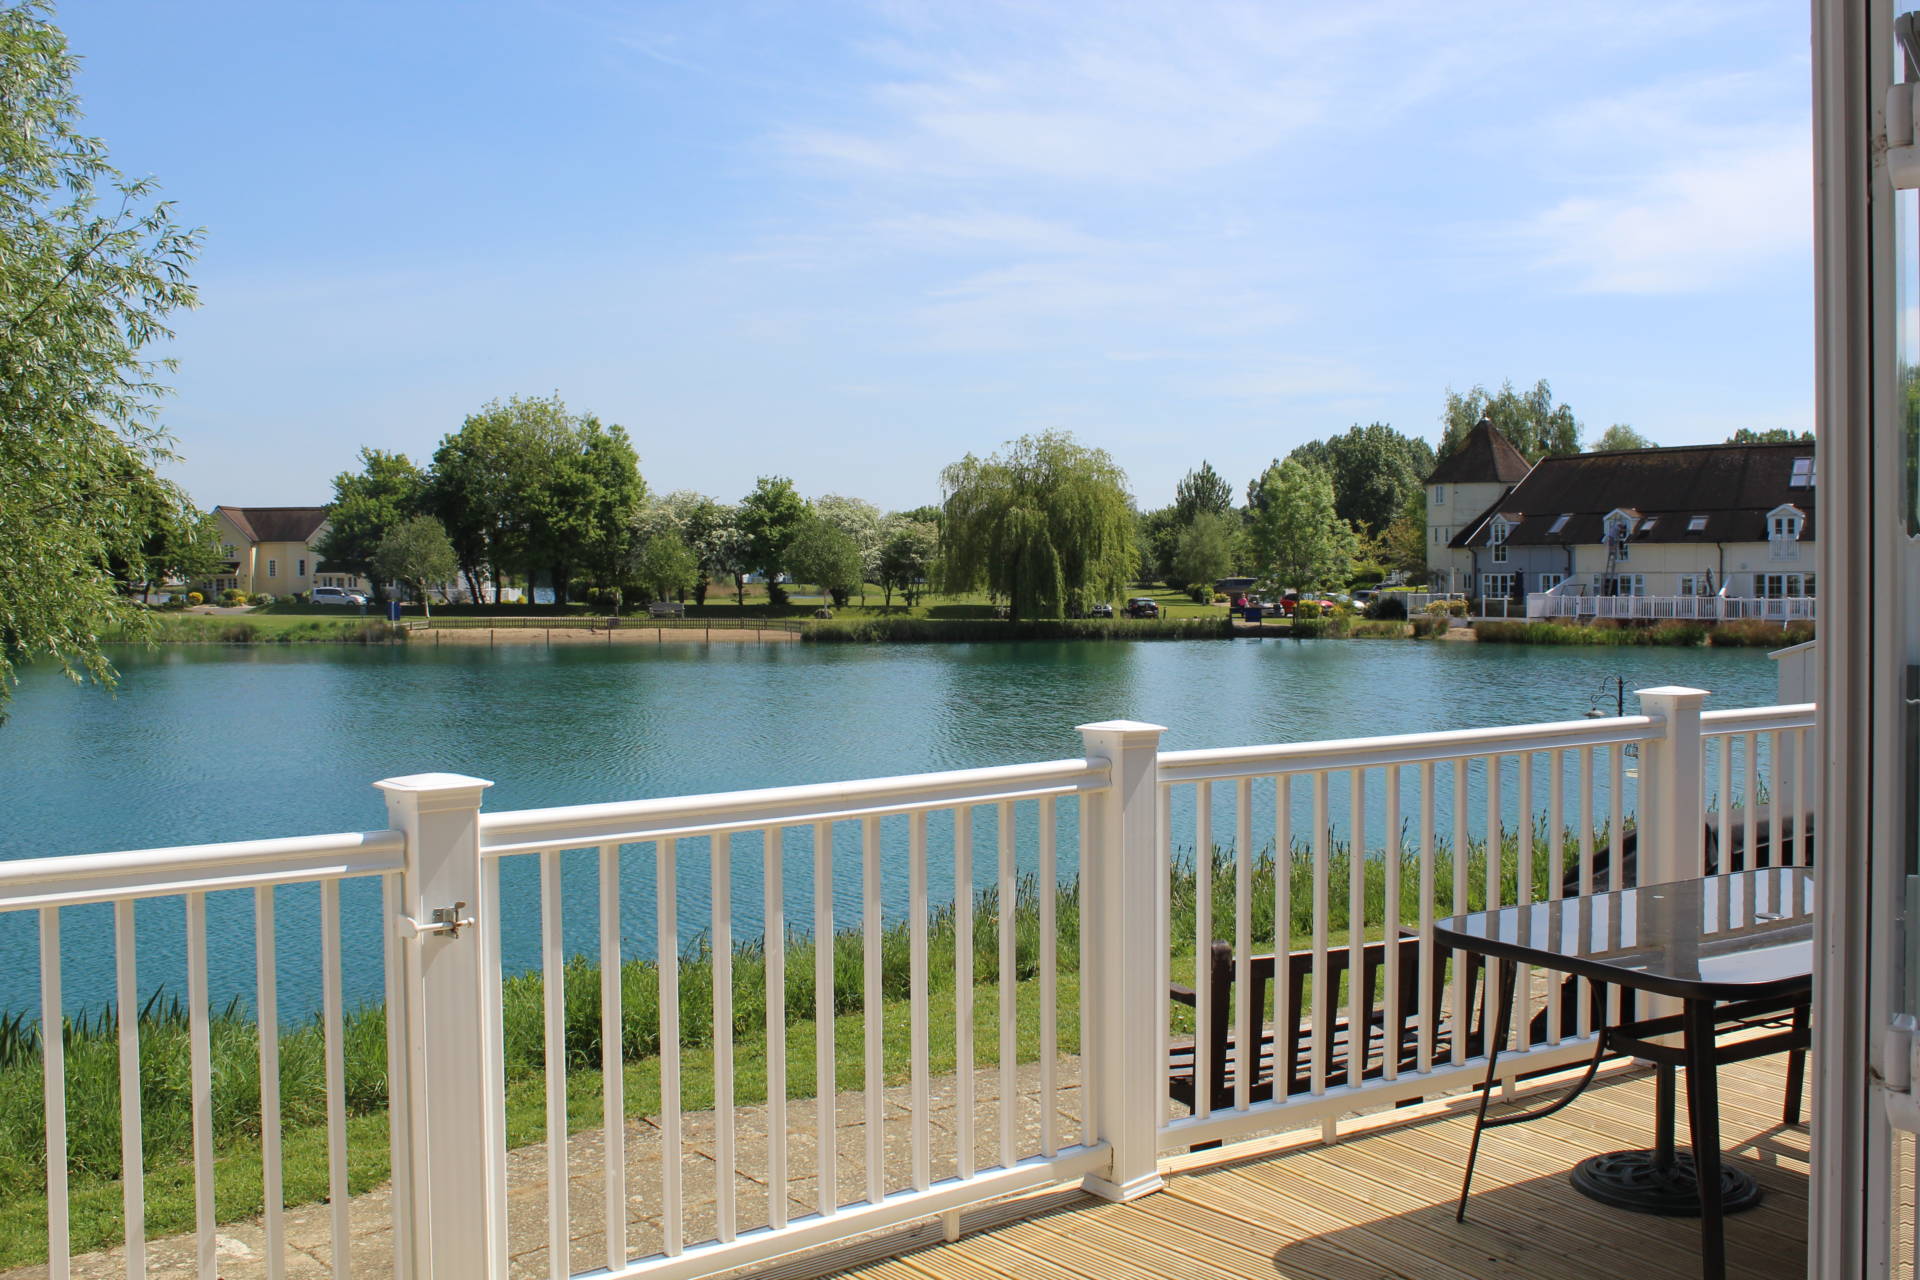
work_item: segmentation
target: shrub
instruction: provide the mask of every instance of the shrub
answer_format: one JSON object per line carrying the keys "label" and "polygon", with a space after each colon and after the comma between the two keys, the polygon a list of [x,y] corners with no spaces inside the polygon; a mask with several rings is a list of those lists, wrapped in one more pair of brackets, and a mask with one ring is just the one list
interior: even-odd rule
{"label": "shrub", "polygon": [[1794,622],[1783,627],[1779,624],[1761,619],[1738,619],[1719,622],[1710,633],[1711,645],[1727,647],[1757,647],[1773,649],[1783,648],[1814,639],[1816,633],[1814,625],[1808,622]]}
{"label": "shrub", "polygon": [[185,596],[177,594],[169,594],[161,603],[160,608],[167,610],[180,610],[186,608],[188,603]]}
{"label": "shrub", "polygon": [[1348,622],[1348,633],[1355,638],[1399,638],[1407,635],[1407,627],[1404,621],[1396,620],[1355,619]]}
{"label": "shrub", "polygon": [[1296,606],[1293,616],[1296,621],[1313,621],[1321,618],[1323,612],[1322,607],[1318,602],[1310,601],[1300,601]]}
{"label": "shrub", "polygon": [[264,593],[256,593],[248,597],[247,604],[254,606],[269,606],[275,603],[275,595]]}
{"label": "shrub", "polygon": [[196,606],[204,604],[205,598],[200,592],[194,591],[190,591],[187,595],[186,599],[189,606]]}
{"label": "shrub", "polygon": [[1442,617],[1449,616],[1451,612],[1450,606],[1451,602],[1442,600],[1432,600],[1425,607],[1425,611],[1428,615]]}
{"label": "shrub", "polygon": [[1408,616],[1407,604],[1405,595],[1400,593],[1380,593],[1367,603],[1366,616],[1371,619],[1405,621]]}
{"label": "shrub", "polygon": [[1212,596],[1212,603],[1217,604],[1225,604],[1230,603],[1229,598],[1225,593],[1215,592]]}
{"label": "shrub", "polygon": [[221,597],[223,604],[232,607],[244,604],[247,599],[247,593],[236,588],[229,588],[222,592]]}
{"label": "shrub", "polygon": [[1413,633],[1416,638],[1433,638],[1449,629],[1450,621],[1444,613],[1429,613],[1412,619]]}

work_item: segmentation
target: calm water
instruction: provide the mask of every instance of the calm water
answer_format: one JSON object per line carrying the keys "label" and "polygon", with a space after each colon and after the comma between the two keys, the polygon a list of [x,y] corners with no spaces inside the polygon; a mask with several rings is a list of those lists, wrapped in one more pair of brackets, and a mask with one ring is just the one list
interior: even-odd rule
{"label": "calm water", "polygon": [[[122,653],[119,692],[78,691],[45,670],[26,673],[0,740],[0,859],[384,827],[376,779],[431,770],[492,778],[487,808],[506,809],[823,781],[1077,756],[1076,723],[1124,716],[1166,724],[1168,749],[1294,741],[1579,717],[1596,703],[1610,711],[1614,675],[1633,688],[1676,683],[1711,689],[1710,708],[1773,702],[1774,666],[1760,650],[1565,649],[1362,641],[1274,641],[897,647],[685,645],[607,649],[184,649]],[[100,1007],[113,990],[109,912],[92,907],[63,913],[68,1007]],[[282,890],[279,930],[284,1011],[295,1016],[317,1005],[315,893]],[[250,898],[230,893],[210,900],[211,973],[216,998],[250,999],[253,966]],[[139,907],[141,988],[181,992],[181,905],[164,899]],[[30,914],[0,915],[0,1011],[37,1002],[37,934]],[[506,962],[516,970],[537,962],[537,880],[531,858],[507,865]],[[373,998],[380,987],[371,884],[347,885],[349,996]],[[629,946],[651,946],[653,859],[637,847],[622,864]],[[594,946],[593,858],[568,856],[568,945]],[[706,843],[682,843],[683,937],[704,931]],[[743,843],[736,864],[737,933],[758,929],[759,853]],[[842,920],[858,911],[857,832],[838,833],[835,877]],[[788,918],[810,920],[810,858],[803,834],[789,847]],[[979,883],[992,879],[989,813],[980,828]],[[904,895],[904,870],[889,865],[887,899],[896,908]]]}

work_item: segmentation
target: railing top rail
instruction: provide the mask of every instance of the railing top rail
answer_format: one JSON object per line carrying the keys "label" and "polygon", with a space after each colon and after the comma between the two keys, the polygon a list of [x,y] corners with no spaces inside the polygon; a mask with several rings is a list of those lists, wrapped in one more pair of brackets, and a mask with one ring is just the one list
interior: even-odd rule
{"label": "railing top rail", "polygon": [[387,830],[38,858],[0,863],[0,912],[111,901],[126,898],[297,883],[388,873],[402,869],[405,842],[401,832]]}
{"label": "railing top rail", "polygon": [[1244,747],[1167,752],[1160,755],[1160,782],[1174,783],[1433,761],[1525,751],[1536,751],[1644,742],[1658,736],[1660,721],[1652,716],[1626,716],[1455,731]]}
{"label": "railing top rail", "polygon": [[1703,712],[1701,716],[1703,733],[1761,732],[1784,729],[1811,728],[1817,724],[1817,706],[1811,702],[1762,707],[1723,709]]}
{"label": "railing top rail", "polygon": [[482,853],[488,856],[699,835],[911,812],[928,809],[1103,790],[1110,782],[1106,763],[1072,759],[1019,765],[724,793],[481,814]]}

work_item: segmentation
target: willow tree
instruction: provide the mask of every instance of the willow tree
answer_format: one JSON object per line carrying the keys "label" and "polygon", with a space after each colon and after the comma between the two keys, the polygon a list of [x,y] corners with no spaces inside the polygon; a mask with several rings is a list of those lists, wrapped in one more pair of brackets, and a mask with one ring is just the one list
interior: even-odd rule
{"label": "willow tree", "polygon": [[950,594],[984,588],[1008,602],[1011,619],[1062,617],[1070,605],[1077,608],[1116,596],[1127,584],[1137,562],[1134,509],[1125,474],[1105,451],[1079,445],[1068,432],[1047,432],[1014,440],[1005,453],[983,459],[968,455],[942,472],[941,580]]}

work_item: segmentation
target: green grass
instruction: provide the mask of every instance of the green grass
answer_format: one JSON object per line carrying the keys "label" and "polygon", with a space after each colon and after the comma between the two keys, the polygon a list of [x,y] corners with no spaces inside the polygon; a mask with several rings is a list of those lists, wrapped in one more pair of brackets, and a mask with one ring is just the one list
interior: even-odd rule
{"label": "green grass", "polygon": [[1652,623],[1603,619],[1582,624],[1547,621],[1482,621],[1471,624],[1476,637],[1481,642],[1542,645],[1659,646],[1697,647],[1701,645],[1782,648],[1814,638],[1812,623],[1792,623],[1785,627],[1756,620],[1738,620],[1716,623],[1685,620],[1665,620]]}
{"label": "green grass", "polygon": [[[71,1195],[74,1250],[103,1248],[122,1237],[116,1023],[105,1014],[70,1020],[65,1028]],[[177,1001],[154,999],[141,1012],[141,1087],[149,1236],[188,1231],[193,1225],[188,1028]],[[0,1269],[44,1261],[46,1222],[42,1067],[37,1024],[17,1015],[0,1021]],[[257,1026],[231,1006],[211,1020],[216,1200],[222,1221],[253,1216],[262,1210]],[[326,1193],[324,1057],[318,1021],[285,1031],[280,1045],[286,1203],[319,1201]],[[344,1021],[349,1184],[356,1195],[388,1177],[385,1010],[372,1006],[352,1011]],[[521,974],[505,981],[503,1018],[509,1143],[522,1145],[544,1136],[543,985],[539,974]],[[564,1037],[571,1128],[595,1128],[601,1120],[599,969],[582,956],[566,965]],[[623,965],[622,1086],[630,1115],[657,1114],[660,1101],[658,971],[648,960]],[[713,955],[698,948],[682,959],[680,978],[683,1109],[713,1106]],[[760,1104],[766,1097],[765,952],[757,941],[737,948],[733,961],[736,1103]],[[858,1089],[864,1082],[864,958],[860,935],[848,930],[833,939],[836,1090]],[[784,991],[789,1098],[815,1096],[813,940],[788,938]],[[935,914],[929,926],[930,1061],[933,1072],[951,1072],[957,1059],[953,1013],[962,994],[955,981],[955,921],[951,908]],[[973,936],[976,1065],[998,1062],[999,938],[996,894],[989,888],[977,900]],[[1038,1060],[1040,886],[1022,883],[1014,914],[1019,1061]],[[882,935],[882,983],[886,1082],[908,1079],[910,936],[902,923]],[[1078,1052],[1078,892],[1067,886],[1056,897],[1060,1052]],[[1198,880],[1189,859],[1173,876],[1170,913],[1176,981],[1192,977]],[[1290,853],[1289,946],[1304,946],[1312,934],[1312,853],[1297,846]],[[1251,858],[1254,937],[1274,938],[1276,865],[1271,846]],[[1386,860],[1376,854],[1363,864],[1361,935],[1380,937],[1386,922]],[[1231,851],[1214,849],[1211,877],[1217,936],[1231,936],[1237,868]],[[1349,938],[1349,849],[1330,846],[1330,937]],[[1502,901],[1514,901],[1521,875],[1520,840],[1510,831],[1498,851]],[[1484,905],[1488,850],[1474,842],[1463,865],[1469,910]],[[1419,921],[1417,857],[1401,849],[1400,921]],[[1544,825],[1533,831],[1528,870],[1535,893],[1544,896],[1551,864]],[[1443,846],[1436,853],[1436,901],[1453,903],[1453,857]],[[1578,837],[1567,834],[1565,858],[1576,857]]]}
{"label": "green grass", "polygon": [[917,643],[1045,640],[1228,639],[1233,633],[1226,617],[1199,618],[1040,620],[1013,622],[991,619],[937,619],[893,616],[842,618],[811,624],[801,638],[815,643]]}
{"label": "green grass", "polygon": [[109,631],[102,638],[106,643],[217,644],[384,643],[401,638],[401,633],[379,618],[343,617],[337,610],[330,616],[290,615],[256,612],[240,614],[151,613],[146,627],[139,632]]}

